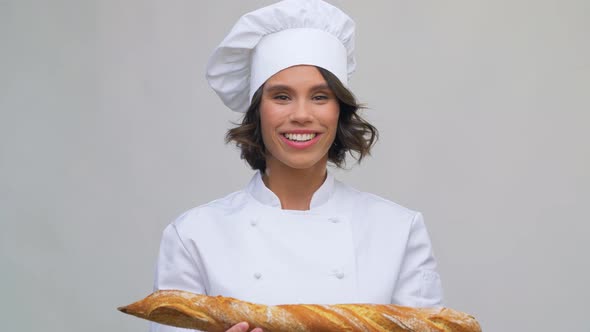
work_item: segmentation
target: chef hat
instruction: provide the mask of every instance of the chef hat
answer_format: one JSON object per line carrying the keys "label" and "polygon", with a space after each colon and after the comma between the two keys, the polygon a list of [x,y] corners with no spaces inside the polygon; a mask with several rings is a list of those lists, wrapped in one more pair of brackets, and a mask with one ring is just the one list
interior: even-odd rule
{"label": "chef hat", "polygon": [[285,0],[243,15],[234,26],[230,32],[215,50],[208,63],[206,75],[210,85],[229,108],[238,112],[246,112],[254,94],[266,80],[278,72],[291,66],[307,64],[321,67],[331,72],[347,87],[349,78],[355,69],[354,48],[354,36],[355,24],[353,20],[339,9],[321,0]]}

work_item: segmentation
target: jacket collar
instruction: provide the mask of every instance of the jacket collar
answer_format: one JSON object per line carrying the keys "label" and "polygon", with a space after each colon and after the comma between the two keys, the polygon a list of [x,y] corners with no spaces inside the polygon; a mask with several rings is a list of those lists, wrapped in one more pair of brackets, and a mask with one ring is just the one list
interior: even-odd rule
{"label": "jacket collar", "polygon": [[[246,191],[250,193],[256,200],[265,205],[281,209],[280,200],[271,190],[267,188],[262,179],[261,172],[257,171],[252,178],[246,188]],[[328,169],[327,176],[324,182],[313,195],[310,204],[310,211],[326,203],[331,198],[334,188],[334,177]]]}

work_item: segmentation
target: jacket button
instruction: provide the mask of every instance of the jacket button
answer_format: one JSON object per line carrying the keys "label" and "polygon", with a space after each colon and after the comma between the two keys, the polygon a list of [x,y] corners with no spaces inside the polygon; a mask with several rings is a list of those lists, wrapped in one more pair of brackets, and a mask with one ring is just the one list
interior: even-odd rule
{"label": "jacket button", "polygon": [[257,219],[252,219],[250,222],[251,226],[255,227],[255,225],[256,227],[258,223]]}
{"label": "jacket button", "polygon": [[334,217],[332,217],[328,219],[330,222],[334,223],[338,223],[339,221],[339,219]]}
{"label": "jacket button", "polygon": [[255,273],[253,274],[255,275],[253,275],[255,279],[260,279],[262,277],[261,273],[257,272]]}
{"label": "jacket button", "polygon": [[342,272],[338,272],[337,274],[336,272],[336,277],[339,279],[343,279],[344,277],[344,273]]}

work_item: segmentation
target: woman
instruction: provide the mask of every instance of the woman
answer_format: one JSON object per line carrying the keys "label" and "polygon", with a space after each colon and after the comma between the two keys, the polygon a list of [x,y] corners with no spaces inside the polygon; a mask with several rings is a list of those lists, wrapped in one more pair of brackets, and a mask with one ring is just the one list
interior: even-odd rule
{"label": "woman", "polygon": [[[242,125],[227,132],[227,140],[238,144],[242,156],[257,173],[243,190],[188,211],[166,228],[163,235],[154,289],[180,289],[202,294],[229,296],[252,302],[267,304],[292,303],[390,303],[412,306],[436,306],[441,304],[442,290],[428,235],[421,214],[371,194],[360,192],[337,181],[326,168],[329,161],[338,166],[343,164],[346,153],[353,152],[361,159],[368,154],[377,134],[376,129],[357,114],[358,104],[346,86],[354,67],[354,22],[340,10],[320,0],[286,0],[244,15],[215,51],[208,66],[207,75],[210,84],[230,109],[246,113]],[[180,329],[153,324],[152,331],[176,331]],[[244,323],[231,327],[230,332],[246,331],[249,327]]]}

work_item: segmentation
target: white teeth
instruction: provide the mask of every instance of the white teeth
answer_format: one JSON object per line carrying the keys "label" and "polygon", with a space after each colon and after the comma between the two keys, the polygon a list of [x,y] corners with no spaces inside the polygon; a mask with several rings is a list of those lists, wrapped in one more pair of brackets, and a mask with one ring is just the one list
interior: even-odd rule
{"label": "white teeth", "polygon": [[315,133],[305,134],[301,134],[285,133],[284,136],[288,139],[294,141],[308,141],[314,138],[316,135]]}

